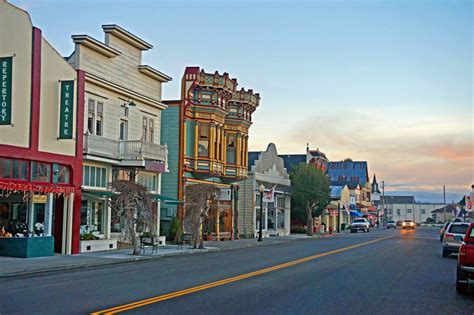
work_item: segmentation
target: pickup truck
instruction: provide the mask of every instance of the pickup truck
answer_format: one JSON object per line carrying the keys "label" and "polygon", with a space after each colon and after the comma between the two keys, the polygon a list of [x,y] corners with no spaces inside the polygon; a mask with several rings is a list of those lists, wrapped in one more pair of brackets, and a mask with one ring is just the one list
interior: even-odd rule
{"label": "pickup truck", "polygon": [[359,219],[355,219],[350,226],[350,229],[351,233],[356,233],[360,230],[364,231],[365,232],[369,232],[369,222],[364,218],[357,218]]}
{"label": "pickup truck", "polygon": [[[471,223],[468,228],[463,240],[463,241],[459,250],[457,267],[456,282],[456,290],[461,293],[467,293],[469,285],[469,280],[474,281],[474,223]],[[456,236],[457,238],[461,239],[460,237]]]}

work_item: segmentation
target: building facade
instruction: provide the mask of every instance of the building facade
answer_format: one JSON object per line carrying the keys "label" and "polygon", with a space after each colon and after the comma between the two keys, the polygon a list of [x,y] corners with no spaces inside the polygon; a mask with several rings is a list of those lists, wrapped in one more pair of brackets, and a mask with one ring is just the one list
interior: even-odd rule
{"label": "building facade", "polygon": [[80,223],[82,162],[82,139],[84,92],[84,72],[74,70],[42,36],[41,30],[33,26],[28,13],[4,1],[0,1],[0,102],[0,228],[4,237],[0,237],[0,255],[8,255],[26,257],[51,255],[55,252],[65,254],[74,254],[79,252],[79,235]]}
{"label": "building facade", "polygon": [[417,223],[424,223],[429,218],[433,218],[432,211],[444,207],[443,203],[426,203],[416,202],[415,197],[413,196],[386,196],[381,198],[381,204],[385,206],[387,216],[387,220],[399,221],[408,220],[413,220]]}
{"label": "building facade", "polygon": [[162,84],[168,82],[171,78],[148,65],[142,64],[142,52],[152,49],[152,45],[117,25],[103,25],[104,43],[87,35],[72,35],[76,48],[67,61],[75,68],[85,72],[84,149],[84,153],[82,187],[83,191],[80,233],[82,237],[81,252],[115,249],[117,240],[120,239],[124,224],[124,218],[113,218],[108,200],[111,194],[109,184],[115,180],[132,180],[146,187],[156,200],[154,204],[156,225],[155,233],[159,234],[159,204],[161,189],[161,176],[167,169],[167,146],[161,143],[161,113],[167,106],[161,102]]}
{"label": "building facade", "polygon": [[[211,219],[211,232],[217,239],[235,237],[237,222],[234,214],[236,195],[236,183],[247,177],[248,157],[248,132],[252,123],[251,116],[260,103],[260,95],[250,90],[237,90],[237,80],[230,78],[228,74],[208,73],[197,67],[186,67],[182,82],[182,100],[164,102],[170,107],[165,111],[166,119],[163,123],[162,128],[164,137],[161,141],[166,141],[169,147],[175,147],[170,158],[170,173],[163,176],[163,186],[167,196],[183,201],[185,196],[185,186],[197,183],[208,183],[218,187],[222,190],[215,207],[219,209],[213,213]],[[175,214],[182,222],[184,216],[184,208],[179,205],[165,204],[162,207],[163,224],[167,224]]]}
{"label": "building facade", "polygon": [[263,214],[262,227],[263,237],[289,235],[291,227],[291,182],[282,158],[278,156],[276,147],[273,143],[269,143],[266,151],[260,152],[249,152],[249,170],[247,179],[239,183],[238,204],[238,232],[239,236],[247,238],[257,237],[259,229],[260,219],[260,193],[259,188],[262,184],[265,188],[262,206]]}

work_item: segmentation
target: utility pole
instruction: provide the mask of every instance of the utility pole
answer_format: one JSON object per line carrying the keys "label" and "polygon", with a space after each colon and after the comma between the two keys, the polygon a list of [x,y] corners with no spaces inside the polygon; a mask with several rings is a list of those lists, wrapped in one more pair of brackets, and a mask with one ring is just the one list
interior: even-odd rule
{"label": "utility pole", "polygon": [[383,180],[382,182],[382,192],[383,200],[382,204],[383,210],[383,219],[384,217],[383,223],[385,224],[387,220],[386,221],[387,215],[385,207],[385,192],[384,194],[385,184]]}
{"label": "utility pole", "polygon": [[447,220],[446,215],[446,202],[445,189],[445,185],[443,185],[443,192],[444,206],[443,210],[444,216],[444,222],[448,221]]}

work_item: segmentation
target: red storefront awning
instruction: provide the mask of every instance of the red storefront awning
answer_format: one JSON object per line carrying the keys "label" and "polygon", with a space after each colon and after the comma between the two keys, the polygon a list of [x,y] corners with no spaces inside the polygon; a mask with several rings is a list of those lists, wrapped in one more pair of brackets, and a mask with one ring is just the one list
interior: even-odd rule
{"label": "red storefront awning", "polygon": [[69,194],[74,192],[74,188],[67,186],[61,186],[49,184],[42,184],[24,183],[8,182],[0,181],[0,189],[10,192],[31,192],[45,194],[49,193],[62,194]]}

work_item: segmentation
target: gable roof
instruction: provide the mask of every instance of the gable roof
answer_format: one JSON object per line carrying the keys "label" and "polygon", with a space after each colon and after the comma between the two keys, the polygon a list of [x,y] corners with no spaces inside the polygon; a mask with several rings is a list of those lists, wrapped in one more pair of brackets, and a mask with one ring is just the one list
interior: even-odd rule
{"label": "gable roof", "polygon": [[331,181],[339,181],[337,182],[346,181],[358,181],[364,188],[368,180],[368,169],[366,161],[341,161],[339,162],[328,162],[327,169],[327,173]]}
{"label": "gable roof", "polygon": [[356,189],[359,184],[359,182],[357,181],[330,181],[330,185],[333,186],[341,186],[343,187],[347,185],[350,190],[352,190]]}
{"label": "gable roof", "polygon": [[287,170],[289,174],[292,171],[293,167],[298,165],[301,163],[305,163],[306,165],[306,154],[292,154],[288,155],[279,155],[279,157],[283,158],[284,164],[284,166]]}
{"label": "gable roof", "polygon": [[383,197],[382,195],[380,203],[384,202],[387,204],[411,204],[415,203],[415,197],[413,196],[387,196]]}

